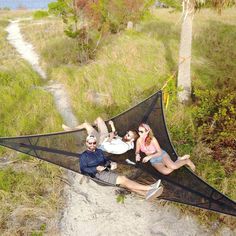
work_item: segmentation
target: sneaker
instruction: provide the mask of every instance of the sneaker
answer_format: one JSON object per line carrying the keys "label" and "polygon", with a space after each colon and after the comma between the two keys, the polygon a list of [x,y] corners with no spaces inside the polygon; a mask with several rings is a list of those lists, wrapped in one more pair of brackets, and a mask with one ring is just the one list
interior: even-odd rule
{"label": "sneaker", "polygon": [[152,188],[147,192],[146,196],[146,200],[150,201],[158,197],[162,194],[163,190],[163,187],[158,187],[160,188],[155,189],[157,188]]}
{"label": "sneaker", "polygon": [[161,179],[158,180],[158,181],[151,185],[149,185],[153,188],[158,189],[159,188],[161,183]]}

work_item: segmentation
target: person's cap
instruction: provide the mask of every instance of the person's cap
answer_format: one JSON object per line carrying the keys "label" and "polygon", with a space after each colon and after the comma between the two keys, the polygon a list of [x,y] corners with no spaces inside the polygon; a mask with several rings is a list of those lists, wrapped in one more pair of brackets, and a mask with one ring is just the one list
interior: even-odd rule
{"label": "person's cap", "polygon": [[96,141],[97,140],[95,136],[93,135],[88,135],[86,139],[86,142]]}

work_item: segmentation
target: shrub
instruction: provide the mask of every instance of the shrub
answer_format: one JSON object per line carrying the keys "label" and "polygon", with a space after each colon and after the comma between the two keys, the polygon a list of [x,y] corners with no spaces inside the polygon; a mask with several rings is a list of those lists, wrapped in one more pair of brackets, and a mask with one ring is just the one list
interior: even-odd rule
{"label": "shrub", "polygon": [[94,57],[94,54],[103,36],[107,34],[108,32],[115,33],[125,28],[128,21],[137,22],[142,16],[153,2],[153,0],[125,0],[98,0],[94,1],[80,0],[73,1],[63,0],[58,0],[57,2],[53,2],[48,5],[50,13],[61,16],[62,19],[65,24],[65,34],[69,37],[76,39],[78,43],[78,57],[80,62],[83,63]]}
{"label": "shrub", "polygon": [[136,22],[140,20],[147,10],[149,6],[150,6],[155,2],[151,0],[101,0],[93,1],[77,0],[76,5],[79,10],[83,12],[84,16],[89,20],[93,27],[100,30],[106,28],[111,32],[115,33],[125,28],[128,21]]}
{"label": "shrub", "polygon": [[34,11],[33,18],[37,20],[40,19],[47,17],[49,16],[47,15],[49,15],[47,11],[39,10],[35,12]]}
{"label": "shrub", "polygon": [[235,110],[236,99],[234,93],[229,91],[220,92],[216,90],[197,90],[195,93],[197,97],[197,102],[198,106],[194,110],[193,114],[198,131],[202,136],[205,141],[218,141],[222,140],[226,138],[234,137],[236,128],[236,108]]}

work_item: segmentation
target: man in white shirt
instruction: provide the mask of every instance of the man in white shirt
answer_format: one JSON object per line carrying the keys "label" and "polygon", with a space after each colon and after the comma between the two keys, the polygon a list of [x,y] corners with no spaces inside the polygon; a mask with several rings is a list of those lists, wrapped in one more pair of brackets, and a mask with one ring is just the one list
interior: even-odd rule
{"label": "man in white shirt", "polygon": [[134,142],[138,137],[137,131],[133,131],[129,130],[124,136],[125,137],[121,137],[117,135],[115,127],[113,121],[109,121],[109,125],[111,126],[112,132],[109,133],[106,125],[104,121],[101,117],[99,117],[93,122],[97,125],[98,131],[90,124],[86,122],[74,128],[72,128],[63,124],[62,127],[65,131],[77,130],[86,129],[88,135],[94,135],[98,141],[98,148],[106,152],[113,154],[122,154],[128,151],[129,150],[134,148]]}

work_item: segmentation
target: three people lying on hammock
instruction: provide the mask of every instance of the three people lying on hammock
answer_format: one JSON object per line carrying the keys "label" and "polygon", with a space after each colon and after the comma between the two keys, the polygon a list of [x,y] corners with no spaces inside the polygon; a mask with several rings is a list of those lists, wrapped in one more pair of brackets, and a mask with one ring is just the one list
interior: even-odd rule
{"label": "three people lying on hammock", "polygon": [[73,128],[70,127],[63,124],[62,127],[65,131],[77,130],[86,129],[88,135],[94,135],[96,138],[98,146],[98,148],[108,153],[115,154],[122,154],[128,151],[129,150],[134,148],[134,141],[136,141],[138,137],[137,131],[133,131],[129,130],[124,136],[125,137],[121,137],[117,135],[115,127],[113,121],[109,121],[109,125],[111,126],[112,132],[109,133],[106,125],[104,121],[101,117],[99,117],[93,122],[95,123],[93,124],[97,126],[98,131],[90,124],[86,122]]}
{"label": "three people lying on hammock", "polygon": [[102,118],[98,117],[94,123],[97,127],[98,131],[90,124],[86,122],[74,128],[72,128],[63,124],[62,128],[67,131],[75,130],[86,129],[88,135],[93,135],[96,137],[98,148],[106,152],[113,154],[123,154],[129,150],[134,148],[134,143],[137,139],[136,146],[136,162],[141,161],[140,151],[146,155],[142,160],[143,164],[149,161],[156,170],[165,175],[167,175],[185,165],[188,165],[192,171],[195,171],[195,166],[191,160],[189,155],[180,156],[174,163],[166,151],[162,150],[149,125],[142,123],[138,128],[139,137],[136,131],[129,130],[124,137],[118,136],[113,122],[109,120],[109,125],[111,126],[112,132],[109,133],[106,124]]}

